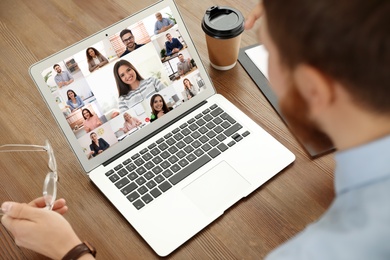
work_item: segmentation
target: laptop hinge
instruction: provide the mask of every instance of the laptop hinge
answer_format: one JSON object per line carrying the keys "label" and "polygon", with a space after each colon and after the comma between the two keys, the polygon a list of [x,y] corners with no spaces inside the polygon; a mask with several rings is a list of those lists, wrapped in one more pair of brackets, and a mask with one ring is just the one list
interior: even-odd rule
{"label": "laptop hinge", "polygon": [[143,143],[147,140],[159,133],[170,126],[186,116],[200,107],[206,104],[208,102],[205,100],[195,106],[177,117],[153,132],[136,142],[124,150],[108,160],[103,163],[103,166],[106,166],[111,163],[117,159]]}

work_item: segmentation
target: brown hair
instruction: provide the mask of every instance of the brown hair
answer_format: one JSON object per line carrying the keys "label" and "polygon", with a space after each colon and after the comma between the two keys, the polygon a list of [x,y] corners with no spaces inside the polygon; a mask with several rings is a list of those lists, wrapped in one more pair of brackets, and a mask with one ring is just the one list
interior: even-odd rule
{"label": "brown hair", "polygon": [[154,105],[154,99],[155,101],[156,97],[160,97],[162,99],[163,105],[162,109],[165,114],[169,112],[170,110],[167,105],[163,97],[159,94],[154,94],[150,100],[150,106],[152,110],[152,115],[153,113],[156,117],[158,113],[154,108],[153,103]]}
{"label": "brown hair", "polygon": [[299,63],[306,63],[316,68],[323,73],[343,84],[356,103],[381,113],[390,113],[390,89],[389,85],[390,79],[390,35],[388,27],[390,23],[390,2],[379,0],[357,0],[353,1],[333,0],[301,0],[297,1],[263,0],[267,21],[269,34],[276,45],[283,63],[291,69],[295,68]]}
{"label": "brown hair", "polygon": [[132,64],[126,60],[120,60],[114,65],[113,70],[113,71],[118,90],[119,96],[127,95],[131,89],[131,86],[123,82],[118,73],[118,70],[120,66],[125,65],[129,67],[136,72],[136,79],[139,81],[143,80],[143,78]]}

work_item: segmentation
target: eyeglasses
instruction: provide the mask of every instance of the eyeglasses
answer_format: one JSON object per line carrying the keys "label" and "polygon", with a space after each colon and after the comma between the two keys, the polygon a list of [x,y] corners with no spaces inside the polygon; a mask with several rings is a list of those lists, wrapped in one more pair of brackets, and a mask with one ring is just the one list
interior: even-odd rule
{"label": "eyeglasses", "polygon": [[125,39],[123,39],[124,44],[126,42],[132,41],[130,40],[134,39],[134,36],[131,36]]}
{"label": "eyeglasses", "polygon": [[47,173],[46,177],[44,181],[43,190],[43,195],[46,205],[46,209],[52,210],[53,206],[56,199],[57,189],[57,182],[58,180],[56,158],[55,160],[54,152],[49,142],[48,143],[47,139],[44,146],[36,145],[14,144],[8,144],[0,146],[0,152],[33,152],[46,151],[49,157],[48,162],[48,166],[51,171]]}

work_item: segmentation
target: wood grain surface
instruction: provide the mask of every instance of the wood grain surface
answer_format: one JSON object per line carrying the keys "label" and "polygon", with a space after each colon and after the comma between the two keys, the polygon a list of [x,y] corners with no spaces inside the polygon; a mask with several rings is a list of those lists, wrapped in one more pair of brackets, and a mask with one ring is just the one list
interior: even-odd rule
{"label": "wood grain surface", "polygon": [[[25,0],[1,0],[0,5],[0,144],[13,143],[42,144],[49,138],[55,151],[60,177],[57,196],[66,198],[70,211],[65,215],[81,239],[90,241],[98,249],[97,259],[155,259],[159,258],[121,215],[88,179],[69,146],[28,73],[28,68],[34,63],[112,24],[153,3],[153,0],[133,1],[118,0],[106,1],[82,0],[78,1],[56,0],[37,1]],[[209,1],[201,0],[195,1],[177,0],[177,4],[203,62],[217,90],[237,106],[296,155],[296,162],[231,208],[221,217],[166,258],[171,259],[262,259],[268,252],[300,231],[309,223],[316,220],[326,209],[334,198],[333,183],[334,162],[331,154],[311,160],[240,65],[226,72],[217,71],[210,67],[204,35],[200,25],[205,10],[212,5],[234,6],[246,16],[255,5],[257,0],[240,1],[226,0]],[[29,154],[8,154],[0,153],[0,202],[9,200],[23,202],[28,202],[42,193],[42,184],[47,171],[46,155],[41,153]],[[45,259],[41,255],[16,246],[10,234],[0,224],[0,259]],[[258,42],[257,29],[243,33],[241,48]]]}

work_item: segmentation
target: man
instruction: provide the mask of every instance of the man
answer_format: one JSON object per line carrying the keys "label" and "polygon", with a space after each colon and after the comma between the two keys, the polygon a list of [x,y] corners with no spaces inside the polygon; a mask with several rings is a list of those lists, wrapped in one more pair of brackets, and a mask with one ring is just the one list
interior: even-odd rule
{"label": "man", "polygon": [[180,76],[182,76],[184,75],[191,70],[193,66],[192,67],[191,61],[188,57],[185,61],[185,59],[182,53],[178,54],[179,62],[177,65],[177,69]]}
{"label": "man", "polygon": [[[390,72],[390,36],[388,26],[390,22],[390,2],[381,0],[357,0],[353,1],[307,0],[294,1],[272,0],[263,0],[264,10],[260,32],[261,39],[269,53],[269,78],[282,111],[293,131],[315,145],[320,146],[333,143],[338,150],[335,155],[336,164],[335,175],[335,198],[331,206],[319,220],[309,226],[298,235],[271,253],[268,259],[390,259],[390,202]],[[255,19],[261,17],[262,7],[260,3],[245,24],[247,29],[252,27]]]}
{"label": "man", "polygon": [[68,71],[62,71],[62,70],[59,64],[55,64],[53,67],[53,68],[57,73],[54,78],[55,81],[59,88],[61,88],[70,84],[74,81],[73,77],[71,75]]}
{"label": "man", "polygon": [[166,31],[172,27],[174,26],[174,22],[171,20],[167,18],[163,18],[160,12],[159,12],[155,14],[155,16],[157,20],[155,23],[154,33],[157,35],[158,34],[162,32]]}
{"label": "man", "polygon": [[166,54],[167,56],[171,56],[171,55],[180,51],[183,47],[183,46],[177,38],[173,38],[170,33],[167,33],[166,36],[167,40],[165,43],[166,50]]}
{"label": "man", "polygon": [[120,37],[123,43],[126,47],[126,51],[119,56],[122,57],[131,52],[139,48],[140,47],[144,46],[144,44],[137,44],[135,41],[134,35],[133,35],[131,30],[127,29],[125,29],[120,32]]}
{"label": "man", "polygon": [[[388,68],[390,67],[390,35],[387,28],[390,23],[390,2],[381,0],[332,1],[328,0],[298,0],[294,1],[276,0],[264,0],[264,12],[261,28],[261,39],[269,53],[269,78],[283,112],[293,130],[315,144],[320,145],[331,141],[338,149],[336,156],[335,185],[336,197],[328,211],[316,222],[268,256],[267,260],[276,259],[390,259],[390,224],[390,205],[388,199],[390,195],[390,93]],[[35,209],[29,206],[13,202],[5,202],[2,207],[6,214],[2,219],[4,226],[17,236],[20,245],[36,250],[42,250],[43,245],[27,244],[36,237],[49,230],[57,233],[50,233],[50,237],[67,236],[71,239],[74,235],[67,223],[54,219],[54,212]],[[250,29],[263,12],[260,3],[246,21],[246,28]],[[33,216],[42,222],[30,224],[28,233],[22,224]],[[49,250],[56,250],[55,245],[60,243],[52,243]],[[50,215],[51,219],[44,219],[43,214]],[[61,229],[65,234],[60,233],[55,229]],[[53,229],[46,227],[51,225],[57,227]]]}

